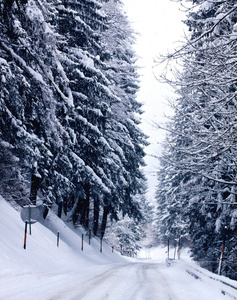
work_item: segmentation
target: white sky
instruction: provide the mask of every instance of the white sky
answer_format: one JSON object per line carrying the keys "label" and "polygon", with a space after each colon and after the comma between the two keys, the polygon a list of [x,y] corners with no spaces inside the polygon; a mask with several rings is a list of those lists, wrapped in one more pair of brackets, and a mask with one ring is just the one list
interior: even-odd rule
{"label": "white sky", "polygon": [[155,174],[158,168],[158,161],[148,155],[158,155],[161,149],[159,144],[162,142],[165,133],[160,130],[156,129],[151,125],[154,121],[158,123],[165,122],[164,116],[170,113],[170,109],[167,100],[175,96],[172,93],[171,88],[164,84],[159,83],[154,77],[152,68],[154,64],[154,58],[161,54],[165,54],[174,48],[184,35],[184,31],[185,25],[180,21],[185,19],[185,15],[179,3],[176,3],[169,0],[123,0],[124,4],[124,8],[135,31],[139,33],[136,44],[135,49],[139,57],[138,65],[142,67],[140,70],[141,78],[141,87],[138,96],[138,101],[144,103],[143,110],[145,111],[142,117],[142,128],[145,133],[150,136],[148,141],[152,144],[145,149],[148,154],[145,160],[147,164],[145,170],[148,180],[148,184],[149,188],[148,195],[151,200],[155,189],[156,178]]}

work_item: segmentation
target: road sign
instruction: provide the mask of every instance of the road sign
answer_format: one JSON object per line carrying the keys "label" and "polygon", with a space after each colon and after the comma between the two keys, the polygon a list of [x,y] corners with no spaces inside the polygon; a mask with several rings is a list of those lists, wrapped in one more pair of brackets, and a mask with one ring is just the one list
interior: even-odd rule
{"label": "road sign", "polygon": [[38,207],[34,205],[26,205],[28,206],[24,206],[21,211],[21,218],[23,222],[27,222],[28,224],[32,224],[36,223],[39,219],[40,217],[40,213]]}

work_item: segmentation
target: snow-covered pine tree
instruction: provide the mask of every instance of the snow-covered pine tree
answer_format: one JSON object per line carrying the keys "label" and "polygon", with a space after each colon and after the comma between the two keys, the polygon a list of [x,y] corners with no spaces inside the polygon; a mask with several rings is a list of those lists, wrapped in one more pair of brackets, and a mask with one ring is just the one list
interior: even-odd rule
{"label": "snow-covered pine tree", "polygon": [[[174,84],[180,86],[176,115],[176,119],[186,126],[177,128],[176,141],[183,137],[184,142],[188,137],[188,144],[170,143],[170,149],[175,149],[181,153],[178,169],[178,173],[185,171],[190,173],[188,181],[183,185],[182,180],[179,184],[180,195],[187,195],[188,203],[187,214],[189,218],[189,232],[192,241],[194,257],[213,271],[217,271],[221,245],[224,238],[230,243],[235,240],[236,215],[236,167],[235,133],[236,121],[236,89],[234,80],[236,71],[235,67],[236,37],[235,30],[237,5],[232,1],[226,1],[225,3],[205,1],[195,1],[196,6],[193,12],[189,13],[187,22],[191,32],[191,38],[174,54],[173,58],[182,60],[184,69]],[[223,272],[234,279],[236,275],[231,271],[231,267],[228,263],[228,257],[232,252],[226,252],[226,263]],[[168,165],[175,163],[172,158]]]}
{"label": "snow-covered pine tree", "polygon": [[[184,133],[190,125],[184,115],[184,111],[181,110],[182,105],[177,105],[176,110],[177,116],[175,113],[167,126],[169,133],[166,137],[166,140],[163,145],[163,151],[160,158],[160,168],[157,174],[158,183],[156,191],[157,206],[158,210],[158,215],[156,219],[159,238],[163,243],[167,243],[168,239],[173,242],[181,236],[186,236],[188,231],[187,220],[187,209],[190,195],[187,186],[191,180],[193,180],[191,172],[183,163],[186,154],[180,151],[190,144],[189,136]],[[184,105],[183,108],[185,109],[188,107]],[[181,114],[183,118],[179,118]]]}
{"label": "snow-covered pine tree", "polygon": [[[82,0],[73,2],[65,1],[31,1],[9,1],[1,2],[1,46],[0,50],[1,84],[1,138],[20,159],[20,163],[24,166],[23,171],[31,182],[30,199],[35,204],[39,188],[45,202],[58,204],[59,209],[58,214],[70,212],[74,223],[79,222],[88,227],[93,227],[96,233],[100,221],[102,236],[105,229],[108,215],[115,220],[120,209],[125,214],[138,218],[140,213],[135,194],[143,192],[145,179],[139,167],[143,164],[145,137],[138,127],[140,110],[141,105],[135,99],[138,83],[134,57],[134,53],[131,49],[131,30],[126,28],[127,22],[118,22],[118,17],[123,19],[123,12],[117,9],[117,14],[111,15],[103,6],[107,1]],[[114,1],[115,12],[118,7]],[[102,210],[103,214],[98,213]]]}
{"label": "snow-covered pine tree", "polygon": [[[74,3],[63,2],[56,6],[57,14],[53,21],[59,33],[65,37],[65,44],[59,45],[60,51],[60,60],[69,79],[74,100],[75,112],[73,129],[75,133],[76,141],[73,152],[85,162],[84,172],[81,173],[81,179],[75,184],[78,190],[75,194],[75,198],[73,210],[74,222],[79,221],[88,227],[89,208],[93,206],[94,216],[94,232],[98,227],[99,208],[103,207],[103,226],[105,226],[108,213],[115,219],[118,210],[124,208],[119,204],[123,201],[129,206],[125,199],[129,193],[125,195],[124,186],[127,179],[122,181],[124,174],[132,173],[129,167],[124,168],[125,159],[120,145],[116,141],[119,135],[114,134],[118,127],[118,119],[127,122],[128,118],[128,106],[132,107],[129,112],[132,115],[140,105],[134,101],[135,92],[139,85],[134,86],[134,80],[137,76],[134,67],[132,66],[134,53],[127,49],[129,45],[129,35],[118,35],[116,31],[121,24],[114,20],[115,16],[108,13],[105,8],[103,14],[99,2],[87,1],[78,1]],[[123,72],[123,81],[127,74],[132,74],[131,85],[134,90],[128,91],[126,86],[121,87],[121,83],[118,79],[120,72]],[[114,48],[124,39],[124,46],[119,49],[127,54],[118,56],[109,50],[112,44]],[[128,134],[123,134],[120,138],[122,144],[132,138]],[[133,137],[134,141],[142,144],[141,132],[138,130],[138,135]],[[132,104],[126,103],[121,105],[126,96]],[[145,156],[141,150],[138,155]],[[115,24],[112,28],[107,24]],[[129,24],[125,22],[124,29]],[[125,64],[117,70],[119,65]],[[101,5],[105,5],[102,0]],[[122,61],[126,59],[126,64]],[[139,162],[135,168],[139,166]]]}
{"label": "snow-covered pine tree", "polygon": [[[24,173],[32,173],[32,179],[42,179],[47,172],[46,170],[50,163],[51,156],[49,155],[51,139],[55,139],[55,133],[52,129],[54,126],[54,103],[53,98],[54,90],[50,82],[50,76],[48,75],[49,67],[44,60],[51,59],[53,38],[49,44],[50,33],[47,32],[47,26],[44,20],[41,10],[31,2],[28,4],[24,1],[5,1],[1,6],[1,92],[1,139],[11,145],[11,149],[20,159]],[[35,204],[35,195],[32,199]]]}
{"label": "snow-covered pine tree", "polygon": [[5,142],[1,142],[0,145],[0,195],[8,201],[12,201],[13,200],[18,202],[18,204],[23,205],[28,204],[25,191],[25,179],[22,175],[20,163],[18,158],[13,155],[11,151],[11,146]]}
{"label": "snow-covered pine tree", "polygon": [[110,80],[112,88],[116,96],[116,101],[110,102],[110,107],[108,122],[105,132],[106,138],[110,146],[113,150],[110,154],[116,166],[115,170],[112,169],[114,179],[116,183],[113,197],[119,210],[131,217],[140,217],[139,208],[134,196],[138,193],[142,194],[146,188],[145,179],[140,167],[144,165],[143,158],[145,154],[143,148],[147,144],[146,137],[141,131],[138,126],[140,122],[141,104],[136,100],[136,96],[139,86],[138,76],[135,63],[136,57],[132,47],[134,42],[134,34],[124,13],[121,1],[110,1],[104,3],[103,8],[110,17],[109,22],[109,29],[105,31],[105,35],[103,39],[105,47],[105,61],[107,65],[106,75]]}

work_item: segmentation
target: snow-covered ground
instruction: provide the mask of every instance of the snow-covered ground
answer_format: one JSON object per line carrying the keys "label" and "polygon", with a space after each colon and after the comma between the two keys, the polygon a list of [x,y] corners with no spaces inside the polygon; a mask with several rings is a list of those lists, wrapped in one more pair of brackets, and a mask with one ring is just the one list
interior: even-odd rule
{"label": "snow-covered ground", "polygon": [[[88,237],[85,236],[83,252],[81,249],[81,234],[85,232],[80,228],[75,229],[69,228],[68,224],[59,219],[51,212],[46,220],[32,225],[32,234],[27,236],[27,244],[26,249],[23,248],[24,232],[24,224],[20,217],[20,213],[11,207],[4,199],[0,197],[0,300],[54,300],[58,299],[67,300],[100,300],[104,299],[115,300],[143,300],[147,299],[152,300],[208,300],[212,299],[219,300],[237,299],[237,282],[211,273],[199,267],[189,259],[188,254],[183,251],[180,260],[171,261],[168,267],[166,263],[166,249],[161,247],[142,250],[137,259],[124,257],[113,251],[105,243],[101,254],[99,240],[93,238],[89,246]],[[57,247],[57,231],[61,232],[59,247]]]}

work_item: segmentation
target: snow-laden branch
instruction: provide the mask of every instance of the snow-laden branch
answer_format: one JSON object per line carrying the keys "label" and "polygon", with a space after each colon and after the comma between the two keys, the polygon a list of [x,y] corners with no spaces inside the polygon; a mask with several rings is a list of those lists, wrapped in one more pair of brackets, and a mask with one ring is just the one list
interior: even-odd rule
{"label": "snow-laden branch", "polygon": [[212,180],[216,182],[228,185],[237,185],[237,182],[233,181],[227,181],[220,179],[212,177],[204,173],[201,174],[201,175],[206,178],[210,180]]}
{"label": "snow-laden branch", "polygon": [[25,60],[24,60],[18,55],[9,47],[3,42],[0,42],[1,45],[3,49],[5,49],[19,65],[24,68],[24,70],[34,78],[37,82],[41,84],[46,85],[46,83],[43,79],[42,75],[34,70],[29,66],[26,64]]}

